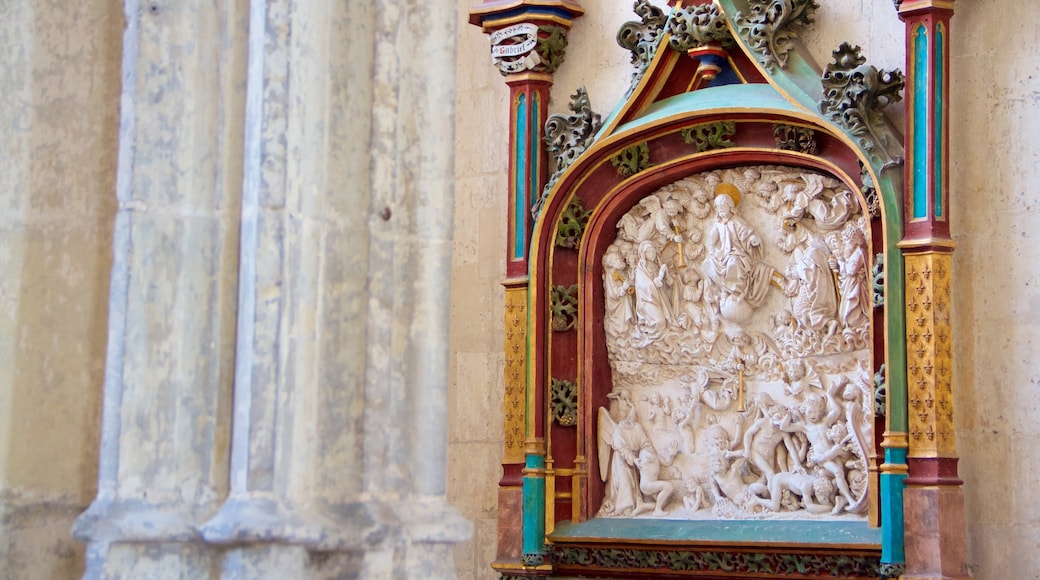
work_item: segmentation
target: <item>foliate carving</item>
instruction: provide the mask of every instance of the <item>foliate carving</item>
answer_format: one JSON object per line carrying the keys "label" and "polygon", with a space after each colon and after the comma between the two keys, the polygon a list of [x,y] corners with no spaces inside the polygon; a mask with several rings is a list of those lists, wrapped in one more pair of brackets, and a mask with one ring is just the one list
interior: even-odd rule
{"label": "foliate carving", "polygon": [[774,127],[774,137],[777,148],[782,150],[793,151],[813,155],[817,154],[817,144],[814,130],[810,128],[783,124],[776,124]]}
{"label": "foliate carving", "polygon": [[505,300],[505,381],[504,411],[505,463],[521,463],[524,459],[526,372],[527,312],[527,290],[522,289],[507,289]]}
{"label": "foliate carving", "polygon": [[868,214],[872,219],[881,217],[881,201],[871,174],[860,160],[861,176],[862,185],[861,191],[866,202]]}
{"label": "foliate carving", "polygon": [[571,381],[562,380],[551,378],[550,400],[550,404],[552,419],[562,426],[575,426],[577,418],[578,400],[577,384]]}
{"label": "foliate carving", "polygon": [[577,295],[578,285],[565,286],[559,285],[553,287],[550,295],[551,317],[551,326],[553,331],[564,332],[575,328],[577,321],[578,310],[577,309]]}
{"label": "foliate carving", "polygon": [[731,34],[723,16],[717,5],[710,3],[700,5],[683,7],[673,10],[667,22],[667,29],[670,37],[669,44],[671,48],[677,51],[684,52],[715,41],[725,47],[732,45],[733,41]]}
{"label": "foliate carving", "polygon": [[586,226],[593,211],[585,209],[579,198],[574,197],[569,204],[561,216],[558,226],[556,241],[556,245],[565,248],[576,249],[578,248]]}
{"label": "foliate carving", "polygon": [[635,68],[633,75],[632,87],[636,84],[646,70],[653,58],[665,27],[666,17],[663,11],[652,4],[647,0],[635,0],[633,7],[634,12],[640,17],[640,21],[630,21],[622,25],[617,35],[617,42],[623,48],[631,52],[631,61]]}
{"label": "foliate carving", "polygon": [[878,371],[874,375],[874,412],[875,416],[885,416],[887,412],[887,395],[886,372],[886,366],[883,362]]}
{"label": "foliate carving", "polygon": [[890,149],[900,144],[890,143],[887,133],[883,130],[884,120],[882,109],[887,105],[901,100],[900,92],[904,86],[904,75],[898,70],[890,71],[880,70],[865,64],[866,60],[860,54],[860,47],[843,43],[832,54],[835,61],[827,66],[822,78],[823,96],[819,105],[820,112],[850,133],[873,160],[886,166],[902,164],[902,159],[892,153]]}
{"label": "foliate carving", "polygon": [[503,76],[531,70],[542,72],[552,73],[562,64],[567,45],[566,30],[563,26],[538,26],[532,23],[519,23],[496,31],[490,35],[492,60]]}
{"label": "foliate carving", "polygon": [[531,553],[527,553],[522,555],[521,561],[524,566],[540,566],[544,561],[544,556],[541,554]]}
{"label": "foliate carving", "polygon": [[[891,579],[899,579],[905,572],[905,564],[891,563],[880,563],[878,566],[878,574],[881,578],[886,580]],[[897,0],[897,7],[900,0]]]}
{"label": "foliate carving", "polygon": [[649,158],[649,148],[647,143],[643,142],[624,149],[610,159],[616,169],[619,175],[623,177],[628,177],[643,171],[651,166]]}
{"label": "foliate carving", "polygon": [[906,254],[907,312],[907,353],[910,453],[911,457],[955,456],[952,384],[952,354],[950,317],[950,255],[941,253]]}
{"label": "foliate carving", "polygon": [[551,74],[562,64],[567,46],[567,30],[561,26],[541,26],[539,29],[540,34],[537,47],[537,52],[546,72]]}
{"label": "foliate carving", "polygon": [[562,173],[582,154],[601,127],[601,116],[592,110],[587,91],[581,86],[572,97],[569,107],[573,114],[567,115],[558,114],[548,117],[545,127],[545,138],[548,153],[554,160],[555,170],[543,189],[541,197],[532,208],[532,216],[537,217],[548,194]]}
{"label": "foliate carving", "polygon": [[707,172],[681,179],[644,198],[617,221],[617,237],[603,254],[604,327],[613,381],[609,407],[599,408],[597,421],[600,476],[607,485],[599,516],[697,519],[788,518],[861,518],[866,506],[874,393],[872,382],[866,223],[852,189],[831,176],[789,167],[755,166]]}
{"label": "foliate carving", "polygon": [[731,121],[708,123],[682,129],[681,134],[685,143],[695,146],[698,152],[733,147],[734,143],[730,139],[736,133],[736,123]]}
{"label": "foliate carving", "polygon": [[794,576],[860,578],[878,578],[878,557],[817,554],[788,554],[780,552],[757,553],[715,550],[697,551],[662,550],[611,547],[607,548],[556,546],[553,553],[553,561],[558,567],[585,566],[611,570],[660,570],[678,572],[706,572],[718,574],[718,577],[747,578],[753,573],[755,577]]}
{"label": "foliate carving", "polygon": [[761,64],[770,72],[775,72],[777,66],[786,70],[788,55],[794,47],[793,42],[803,28],[812,23],[813,14],[819,7],[814,0],[748,0],[749,13],[738,12],[735,19],[738,33],[743,37]]}
{"label": "foliate carving", "polygon": [[884,253],[877,253],[874,258],[874,263],[871,270],[873,293],[873,297],[872,304],[875,309],[883,307],[885,299],[884,272]]}

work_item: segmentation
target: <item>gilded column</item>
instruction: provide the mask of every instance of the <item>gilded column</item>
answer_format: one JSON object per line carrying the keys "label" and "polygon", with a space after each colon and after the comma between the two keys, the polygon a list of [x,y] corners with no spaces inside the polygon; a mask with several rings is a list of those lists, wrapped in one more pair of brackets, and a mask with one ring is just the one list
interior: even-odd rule
{"label": "gilded column", "polygon": [[540,425],[544,420],[541,413],[530,411],[536,405],[528,388],[527,332],[528,324],[528,256],[533,220],[532,209],[539,203],[548,174],[546,151],[542,144],[553,73],[563,61],[567,33],[583,9],[573,0],[503,2],[499,0],[486,0],[470,12],[470,23],[480,27],[490,37],[492,62],[503,75],[510,90],[510,112],[507,239],[505,294],[505,370],[503,475],[499,492],[499,537],[497,569],[506,570],[524,565],[536,567],[543,561],[545,488],[545,446]]}
{"label": "gilded column", "polygon": [[954,245],[950,237],[948,191],[949,22],[953,12],[953,0],[905,0],[898,4],[900,17],[906,24],[907,59],[905,228],[901,244],[905,261],[906,344],[907,352],[908,470],[904,495],[906,568],[903,579],[958,579],[970,577],[967,564],[962,482],[958,479],[954,429],[954,402],[952,389],[951,262]]}

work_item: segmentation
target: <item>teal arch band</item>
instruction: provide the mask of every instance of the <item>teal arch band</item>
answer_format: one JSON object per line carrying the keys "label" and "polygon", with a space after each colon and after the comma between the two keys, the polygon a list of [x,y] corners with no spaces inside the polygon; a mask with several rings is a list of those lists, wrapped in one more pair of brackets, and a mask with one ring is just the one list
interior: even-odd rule
{"label": "teal arch band", "polygon": [[525,222],[527,210],[526,203],[525,186],[529,173],[527,164],[528,156],[525,150],[531,145],[531,140],[528,134],[529,118],[526,94],[520,94],[515,115],[514,139],[515,147],[514,153],[515,165],[513,203],[513,222],[512,259],[522,259],[525,254],[525,237],[526,233]]}
{"label": "teal arch band", "polygon": [[914,28],[913,44],[912,97],[913,101],[912,140],[912,149],[910,156],[912,160],[913,219],[927,218],[928,192],[928,97],[929,77],[928,54],[929,50],[927,33],[923,24]]}
{"label": "teal arch band", "polygon": [[935,201],[934,214],[936,218],[943,217],[943,203],[944,149],[943,145],[944,139],[944,85],[944,38],[941,27],[936,32],[935,43],[936,53],[935,57],[934,118],[934,141],[933,146],[935,187]]}

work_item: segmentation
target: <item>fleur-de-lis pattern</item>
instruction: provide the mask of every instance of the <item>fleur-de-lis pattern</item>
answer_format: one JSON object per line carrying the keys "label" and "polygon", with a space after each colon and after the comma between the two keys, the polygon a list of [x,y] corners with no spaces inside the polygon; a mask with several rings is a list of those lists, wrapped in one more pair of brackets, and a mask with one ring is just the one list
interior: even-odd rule
{"label": "fleur-de-lis pattern", "polygon": [[906,255],[906,272],[907,346],[908,366],[910,457],[940,457],[955,456],[952,384],[952,351],[950,317],[950,253],[929,252]]}

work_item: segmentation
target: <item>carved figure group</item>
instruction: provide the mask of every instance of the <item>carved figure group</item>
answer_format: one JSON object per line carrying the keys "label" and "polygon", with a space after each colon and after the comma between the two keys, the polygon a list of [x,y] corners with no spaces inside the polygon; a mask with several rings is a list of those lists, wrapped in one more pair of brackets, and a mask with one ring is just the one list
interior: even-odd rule
{"label": "carved figure group", "polygon": [[615,517],[862,517],[871,458],[870,305],[868,229],[856,195],[836,178],[804,170],[772,166],[756,166],[706,172],[679,180],[642,199],[617,221],[617,237],[603,255],[604,328],[614,379],[610,408],[599,409],[599,466],[606,488],[601,516]]}

